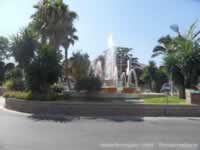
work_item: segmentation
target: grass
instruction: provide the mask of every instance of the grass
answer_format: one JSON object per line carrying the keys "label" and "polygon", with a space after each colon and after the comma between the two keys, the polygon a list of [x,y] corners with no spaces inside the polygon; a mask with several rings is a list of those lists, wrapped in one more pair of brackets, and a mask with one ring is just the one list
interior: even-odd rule
{"label": "grass", "polygon": [[[9,91],[4,94],[5,97],[10,97],[20,99],[28,100],[45,101],[51,101],[62,100],[66,100],[70,101],[70,99],[69,95],[64,94],[48,93],[50,94],[33,93],[29,91]],[[144,95],[140,97],[143,99],[144,99],[144,103],[147,104],[166,104],[167,102],[167,97],[158,95]],[[171,104],[185,104],[185,100],[183,99],[181,99],[175,96],[169,96],[168,99],[168,103]],[[107,100],[105,101],[102,99],[98,99],[100,100],[95,99],[96,102],[107,102]],[[93,101],[94,101],[94,99],[90,99]],[[89,98],[86,100],[90,100]]]}
{"label": "grass", "polygon": [[[167,102],[167,97],[163,96],[159,96],[161,97],[148,97],[144,98],[144,103],[147,104],[166,104]],[[183,99],[181,99],[175,96],[169,96],[168,99],[168,103],[171,104],[185,104],[185,100]]]}

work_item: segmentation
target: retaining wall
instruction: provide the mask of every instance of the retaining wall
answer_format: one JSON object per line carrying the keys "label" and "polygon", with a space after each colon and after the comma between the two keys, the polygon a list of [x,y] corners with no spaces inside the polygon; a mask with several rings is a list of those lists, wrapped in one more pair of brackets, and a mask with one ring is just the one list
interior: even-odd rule
{"label": "retaining wall", "polygon": [[124,116],[180,116],[191,117],[200,116],[200,106],[196,105],[164,105],[146,104],[142,104],[120,103],[92,103],[86,102],[84,103],[80,102],[75,103],[71,102],[44,102],[30,101],[7,98],[5,101],[5,107],[12,110],[29,113],[36,114],[51,114],[56,115],[60,114],[65,115],[69,115],[90,116]]}

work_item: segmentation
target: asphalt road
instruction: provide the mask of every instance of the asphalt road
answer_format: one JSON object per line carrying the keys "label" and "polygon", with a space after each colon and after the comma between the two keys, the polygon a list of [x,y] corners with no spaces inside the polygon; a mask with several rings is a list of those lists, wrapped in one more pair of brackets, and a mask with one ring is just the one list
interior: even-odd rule
{"label": "asphalt road", "polygon": [[110,117],[97,117],[99,118],[91,117],[55,117],[37,116],[26,114],[12,112],[0,109],[0,150],[115,150],[148,150],[155,150],[159,149],[168,150],[196,150],[200,150],[200,132],[200,118],[134,118],[122,117],[118,118]]}

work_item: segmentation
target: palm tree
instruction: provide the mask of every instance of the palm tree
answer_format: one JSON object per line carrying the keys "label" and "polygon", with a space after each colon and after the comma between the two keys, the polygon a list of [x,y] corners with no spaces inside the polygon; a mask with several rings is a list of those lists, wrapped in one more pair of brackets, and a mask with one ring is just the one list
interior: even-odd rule
{"label": "palm tree", "polygon": [[39,3],[34,7],[37,9],[36,13],[31,17],[33,17],[33,21],[31,25],[38,33],[39,38],[41,39],[42,43],[47,43],[49,40],[49,44],[56,50],[58,50],[60,46],[63,46],[65,50],[64,72],[65,75],[67,80],[68,86],[70,88],[71,88],[70,83],[68,77],[68,48],[75,43],[78,39],[77,35],[76,34],[77,30],[74,26],[74,22],[77,17],[78,17],[76,13],[73,11],[69,10],[69,9],[68,5],[64,4],[62,0],[44,0]]}
{"label": "palm tree", "polygon": [[64,68],[64,72],[65,76],[69,89],[71,89],[71,87],[68,75],[69,75],[69,71],[68,68],[69,70],[68,63],[68,50],[70,45],[74,45],[75,41],[79,40],[78,39],[78,36],[75,35],[76,31],[76,30],[75,28],[71,28],[71,30],[70,28],[66,34],[66,36],[63,41],[62,46],[64,47],[65,51],[65,55]]}
{"label": "palm tree", "polygon": [[194,22],[190,27],[187,33],[184,35],[177,31],[176,32],[178,35],[175,40],[178,50],[179,48],[178,54],[180,62],[181,60],[182,69],[185,75],[186,86],[187,88],[191,88],[193,83],[191,81],[191,77],[194,77],[193,74],[194,73],[198,71],[200,62],[200,47],[199,43],[200,39],[199,34],[200,36],[200,31],[195,31],[197,23],[198,22]]}
{"label": "palm tree", "polygon": [[176,48],[176,52],[172,54],[168,53],[165,56],[165,62],[166,66],[170,71],[173,74],[174,80],[179,87],[180,91],[180,97],[185,98],[185,88],[193,88],[196,86],[198,77],[200,74],[200,44],[199,46],[200,36],[199,38],[200,31],[195,31],[196,27],[196,22],[190,26],[190,27],[186,34],[182,34],[179,30],[179,27],[176,25],[171,26],[172,30],[176,32],[178,34],[177,35],[174,39],[174,43]]}
{"label": "palm tree", "polygon": [[35,37],[32,32],[29,31],[29,29],[25,29],[16,35],[12,37],[10,50],[12,54],[12,56],[16,59],[14,60],[20,64],[18,65],[24,69],[25,69],[27,65],[31,62],[34,55],[34,52],[36,48],[36,41]]}
{"label": "palm tree", "polygon": [[9,40],[5,37],[0,36],[0,60],[2,61],[4,59],[9,57],[10,56],[9,45]]}
{"label": "palm tree", "polygon": [[[153,49],[153,53],[152,57],[155,57],[159,55],[164,55],[164,56],[169,53],[172,53],[176,52],[176,44],[174,43],[174,39],[169,35],[162,37],[158,40],[159,45],[158,45]],[[173,95],[173,75],[171,71],[171,67],[169,70],[169,73],[170,71],[169,77],[171,85],[171,95]]]}
{"label": "palm tree", "polygon": [[166,53],[170,53],[175,51],[175,45],[173,39],[170,35],[166,35],[168,36],[161,37],[158,41],[159,45],[155,46],[153,50],[153,54],[152,57],[155,57],[159,55],[165,55]]}
{"label": "palm tree", "polygon": [[[64,44],[65,42],[65,48],[68,48],[70,44],[74,44],[73,43],[77,38],[74,33],[77,31],[74,27],[74,22],[77,17],[76,13],[72,11],[70,11],[68,5],[64,4],[62,0],[43,0],[42,2],[38,3],[39,4],[34,7],[37,9],[36,13],[32,16],[33,20],[32,25],[34,29],[38,32],[38,35],[42,42],[45,43],[49,42],[49,43],[54,49],[58,50],[60,46]],[[72,40],[74,41],[72,43],[71,39]]]}

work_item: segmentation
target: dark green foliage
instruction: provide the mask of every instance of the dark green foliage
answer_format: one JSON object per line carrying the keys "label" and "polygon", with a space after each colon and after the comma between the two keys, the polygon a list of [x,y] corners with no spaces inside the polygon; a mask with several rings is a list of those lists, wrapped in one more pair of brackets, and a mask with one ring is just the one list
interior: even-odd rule
{"label": "dark green foliage", "polygon": [[140,78],[144,83],[146,83],[151,90],[156,92],[160,92],[160,90],[163,84],[168,81],[168,77],[166,71],[164,67],[157,67],[155,63],[156,62],[150,61],[148,66],[145,67],[142,74]]}
{"label": "dark green foliage", "polygon": [[8,72],[15,68],[15,64],[13,63],[9,63],[5,65],[5,71]]}
{"label": "dark green foliage", "polygon": [[36,48],[36,43],[34,35],[29,29],[26,29],[24,30],[15,36],[13,38],[11,44],[11,49],[12,55],[19,64],[19,66],[25,69],[25,68],[31,61],[34,56],[34,51]]}
{"label": "dark green foliage", "polygon": [[76,31],[76,30],[74,26],[74,22],[77,17],[77,14],[69,9],[68,5],[67,5],[61,0],[43,0],[43,2],[36,5],[35,6],[36,11],[32,16],[33,20],[31,24],[35,32],[37,32],[40,37],[42,41],[42,44],[50,44],[50,46],[57,50],[62,45],[66,51],[71,44],[73,45],[76,40],[79,38],[75,35]]}
{"label": "dark green foliage", "polygon": [[[61,0],[43,0],[42,2],[38,2],[38,5],[35,6],[36,10],[29,25],[23,30],[17,34],[11,39],[11,43],[9,43],[9,40],[3,37],[0,37],[0,61],[8,56],[12,55],[18,64],[18,68],[16,70],[14,64],[9,64],[4,67],[4,65],[0,63],[0,84],[4,79],[4,73],[6,73],[6,79],[8,80],[6,83],[10,89],[15,90],[19,90],[23,89],[21,85],[25,82],[27,87],[35,93],[49,93],[51,85],[57,82],[59,76],[61,75],[62,67],[60,64],[62,58],[61,53],[59,49],[62,46],[65,50],[66,58],[67,60],[67,51],[70,45],[73,45],[78,38],[76,35],[76,29],[74,26],[74,22],[77,17],[77,14],[69,9],[68,5],[67,5]],[[66,68],[69,69],[67,61],[66,59]],[[60,90],[60,88],[55,88],[56,92]],[[19,68],[22,69],[19,71]]]}
{"label": "dark green foliage", "polygon": [[26,70],[26,76],[28,83],[29,88],[34,91],[40,92],[44,92],[44,93],[48,92],[50,85],[51,85],[56,82],[57,82],[58,78],[61,73],[60,64],[61,56],[59,52],[53,49],[46,45],[44,45],[37,51],[37,55],[33,58],[33,60]]}
{"label": "dark green foliage", "polygon": [[4,83],[4,87],[8,89],[9,90],[20,91],[25,90],[25,86],[24,82],[20,79],[11,79],[13,80],[8,80]]}
{"label": "dark green foliage", "polygon": [[0,85],[2,85],[2,84],[5,80],[10,79],[8,76],[11,76],[11,71],[12,73],[15,67],[13,63],[9,63],[5,65],[5,63],[1,61],[0,62]]}
{"label": "dark green foliage", "polygon": [[69,66],[71,66],[71,75],[75,80],[79,80],[88,76],[89,74],[89,70],[90,64],[89,55],[86,53],[81,53],[79,50],[77,53],[73,53],[73,54],[69,61]]}
{"label": "dark green foliage", "polygon": [[181,98],[185,98],[185,88],[196,89],[198,77],[200,76],[200,46],[199,39],[200,31],[196,29],[197,25],[197,21],[191,25],[186,33],[181,33],[178,26],[176,25],[171,26],[171,28],[176,34],[176,36],[172,38],[173,37],[168,36],[164,37],[159,40],[160,45],[158,46],[153,51],[155,56],[161,54],[165,55],[164,56],[164,62],[165,66],[169,73],[172,79],[175,84],[179,89],[179,95]]}
{"label": "dark green foliage", "polygon": [[5,78],[5,63],[0,61],[0,86],[2,84]]}
{"label": "dark green foliage", "polygon": [[18,91],[9,91],[11,92],[6,92],[4,95],[4,97],[10,97],[14,98],[27,100],[42,101],[52,101],[61,100],[65,100],[69,99],[69,95],[63,94],[50,93],[46,94],[42,93],[44,94],[38,93],[34,93],[30,91],[22,91],[24,92]]}
{"label": "dark green foliage", "polygon": [[10,53],[10,52],[9,49],[10,51],[9,46],[9,40],[5,37],[0,36],[0,61],[2,61],[4,59],[9,57]]}
{"label": "dark green foliage", "polygon": [[166,68],[160,67],[159,67],[156,72],[156,77],[155,86],[155,90],[156,92],[160,92],[161,89],[163,84],[167,82],[168,82],[168,78],[167,73],[165,69]]}
{"label": "dark green foliage", "polygon": [[11,70],[6,72],[5,77],[6,80],[4,84],[5,87],[10,90],[14,90],[18,91],[26,89],[25,88],[25,84],[22,78],[23,78],[22,71],[20,68],[15,68]]}
{"label": "dark green foliage", "polygon": [[55,93],[59,93],[63,92],[64,88],[63,85],[57,84],[56,84],[51,87]]}
{"label": "dark green foliage", "polygon": [[22,79],[23,77],[22,70],[19,68],[13,68],[12,70],[8,70],[5,75],[6,80],[18,79]]}
{"label": "dark green foliage", "polygon": [[87,77],[77,80],[75,88],[77,89],[75,90],[82,91],[80,90],[93,91],[100,91],[102,86],[101,80],[99,78],[93,77],[89,76],[91,77]]}

